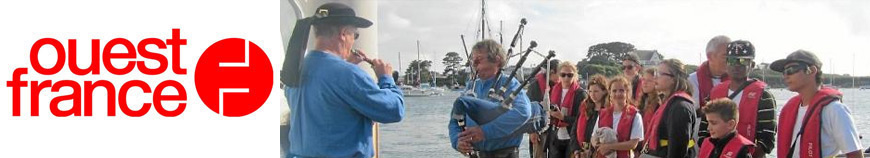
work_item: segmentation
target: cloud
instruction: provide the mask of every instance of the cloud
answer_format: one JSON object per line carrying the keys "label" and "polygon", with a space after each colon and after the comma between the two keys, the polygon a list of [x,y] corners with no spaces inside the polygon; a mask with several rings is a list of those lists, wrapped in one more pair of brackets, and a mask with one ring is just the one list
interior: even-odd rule
{"label": "cloud", "polygon": [[[805,49],[817,52],[822,59],[850,59],[854,53],[857,58],[870,58],[865,51],[866,43],[870,43],[870,10],[870,1],[803,2],[785,1],[569,1],[530,1],[507,0],[503,1],[487,1],[491,31],[498,32],[500,28],[498,21],[503,21],[503,39],[506,44],[516,31],[520,18],[527,18],[529,22],[523,37],[523,45],[528,45],[529,40],[535,40],[540,44],[538,51],[556,50],[558,59],[577,61],[584,58],[588,47],[595,44],[616,41],[630,42],[640,49],[657,49],[668,58],[677,58],[689,64],[699,64],[707,41],[714,36],[722,34],[737,39],[744,39],[755,43],[759,52],[759,59],[768,62],[778,59],[797,49]],[[402,63],[406,64],[417,58],[415,41],[421,41],[421,59],[435,59],[435,71],[443,68],[439,60],[448,52],[453,51],[464,54],[459,35],[465,35],[468,46],[473,45],[479,26],[480,2],[463,0],[423,1],[379,1],[379,42],[380,56],[394,64],[398,64],[397,52],[402,52]],[[851,72],[852,62],[838,63],[837,68],[844,68],[839,73]],[[870,63],[856,63],[855,67],[870,67]],[[537,63],[540,57],[531,57],[527,63]],[[870,72],[856,72],[860,75],[870,75]]]}

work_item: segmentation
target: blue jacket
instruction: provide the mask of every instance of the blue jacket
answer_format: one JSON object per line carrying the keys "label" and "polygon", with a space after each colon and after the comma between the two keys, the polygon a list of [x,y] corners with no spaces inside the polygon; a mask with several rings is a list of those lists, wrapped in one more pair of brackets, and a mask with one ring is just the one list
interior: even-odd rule
{"label": "blue jacket", "polygon": [[[493,151],[499,149],[510,147],[518,147],[523,139],[523,134],[510,136],[529,119],[531,115],[530,102],[523,89],[517,96],[513,104],[512,109],[487,124],[479,125],[470,118],[466,116],[466,122],[467,128],[480,126],[485,136],[485,140],[477,143],[472,144],[475,150],[484,151]],[[487,94],[495,79],[494,76],[492,79],[484,80],[475,80],[476,85],[473,91],[478,98],[487,98]],[[460,132],[457,121],[452,118],[448,125],[452,148],[457,149],[457,144],[458,136]],[[511,78],[508,90],[511,91],[518,89],[521,84],[516,80]],[[499,85],[504,84],[507,79],[507,75],[502,75]],[[506,93],[504,96],[506,98],[510,95]],[[469,85],[467,88],[471,88]]]}
{"label": "blue jacket", "polygon": [[373,122],[388,123],[400,122],[404,115],[404,102],[402,93],[390,75],[378,76],[379,83],[375,84],[372,78],[358,66],[350,63],[333,54],[320,51],[310,51],[304,60],[302,81],[299,87],[284,89],[290,106],[289,143],[288,157],[373,157],[372,132]]}

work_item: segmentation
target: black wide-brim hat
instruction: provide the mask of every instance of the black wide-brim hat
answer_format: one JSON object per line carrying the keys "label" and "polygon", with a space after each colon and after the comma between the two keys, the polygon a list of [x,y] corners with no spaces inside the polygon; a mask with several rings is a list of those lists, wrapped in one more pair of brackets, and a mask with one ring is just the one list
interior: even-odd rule
{"label": "black wide-brim hat", "polygon": [[314,17],[317,19],[313,21],[313,24],[322,24],[345,25],[351,25],[355,26],[359,28],[365,28],[370,27],[373,23],[370,21],[361,17],[356,16],[355,11],[348,6],[340,3],[328,3],[322,5],[315,10]]}

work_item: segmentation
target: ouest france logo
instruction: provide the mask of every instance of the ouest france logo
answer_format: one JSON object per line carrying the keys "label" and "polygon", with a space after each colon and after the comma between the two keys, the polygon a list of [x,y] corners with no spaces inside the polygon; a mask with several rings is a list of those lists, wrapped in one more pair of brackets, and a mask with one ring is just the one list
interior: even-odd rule
{"label": "ouest france logo", "polygon": [[[182,114],[187,106],[187,89],[177,80],[188,75],[187,68],[183,68],[180,63],[182,46],[187,45],[187,39],[181,38],[181,29],[174,28],[169,39],[145,38],[135,44],[124,38],[114,38],[102,45],[102,39],[90,39],[91,54],[90,65],[81,67],[77,63],[77,39],[66,39],[66,47],[56,38],[42,38],[34,42],[29,52],[30,68],[22,67],[14,69],[11,80],[6,82],[6,86],[12,89],[12,116],[20,117],[22,107],[30,109],[30,117],[40,116],[38,111],[48,109],[55,117],[88,117],[101,114],[93,114],[93,108],[106,108],[106,116],[126,115],[132,117],[139,117],[153,111],[164,117],[174,117]],[[222,116],[237,117],[245,116],[256,111],[265,103],[271,91],[273,80],[272,66],[265,52],[254,43],[241,38],[226,38],[213,43],[204,51],[196,63],[194,78],[196,92],[208,109]],[[133,70],[145,75],[166,75],[170,76],[156,85],[150,85],[143,80],[131,79],[123,83],[106,81],[103,77],[126,78]],[[133,88],[152,95],[151,102],[143,103],[140,109],[132,109],[128,102],[128,93]],[[64,70],[79,76],[100,76],[99,80],[71,80],[63,78],[51,77]],[[105,89],[107,95],[107,105],[93,105],[94,90]],[[57,92],[64,87],[72,88],[72,93],[51,98],[40,98],[40,92],[45,91]],[[52,49],[57,55],[56,61],[41,61],[38,57],[41,49]],[[23,81],[22,76],[33,72],[47,76],[45,80]],[[170,49],[171,58],[147,49],[150,45],[162,50]],[[178,102],[177,108],[171,109],[164,108],[164,101]],[[65,109],[59,108],[59,103],[71,101],[73,108]],[[30,105],[21,105],[21,95],[29,95]],[[145,60],[157,61],[158,66],[146,66]],[[166,89],[175,89],[178,94],[163,94]],[[40,99],[50,99],[49,105],[40,105]],[[23,88],[29,88],[31,94],[21,94]],[[131,61],[117,62],[112,59],[126,59]],[[52,66],[45,66],[40,63],[56,63]],[[101,66],[107,71],[101,73]],[[124,65],[120,68],[114,65]],[[111,51],[120,49],[125,51]]]}

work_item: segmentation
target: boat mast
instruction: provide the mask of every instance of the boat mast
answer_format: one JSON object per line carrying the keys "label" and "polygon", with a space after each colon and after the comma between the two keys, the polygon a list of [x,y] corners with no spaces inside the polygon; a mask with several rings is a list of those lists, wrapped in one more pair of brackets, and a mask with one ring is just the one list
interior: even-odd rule
{"label": "boat mast", "polygon": [[486,23],[485,18],[486,20],[485,9],[485,0],[481,0],[481,41],[486,39],[485,34],[486,36],[486,29],[485,27]]}
{"label": "boat mast", "polygon": [[[402,63],[401,52],[398,52],[399,63],[399,67],[398,71],[402,71]],[[405,85],[400,82],[398,82],[399,78],[394,79],[401,85]],[[401,75],[401,74],[402,73],[398,74]]]}
{"label": "boat mast", "polygon": [[420,72],[422,68],[421,69],[422,63],[422,61],[420,61],[420,52],[419,50],[420,44],[419,40],[416,41],[417,47],[417,62],[418,60],[417,67],[417,79],[418,87],[422,82],[421,78],[421,74]]}

